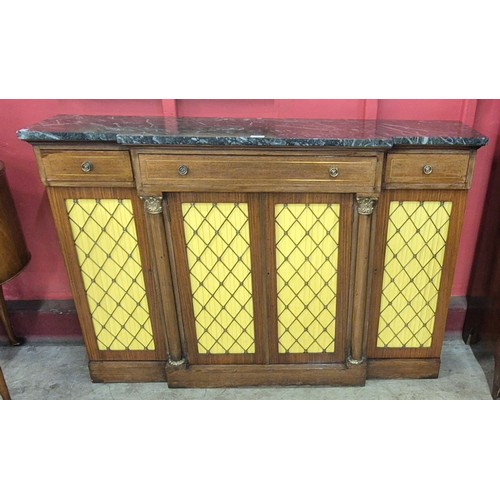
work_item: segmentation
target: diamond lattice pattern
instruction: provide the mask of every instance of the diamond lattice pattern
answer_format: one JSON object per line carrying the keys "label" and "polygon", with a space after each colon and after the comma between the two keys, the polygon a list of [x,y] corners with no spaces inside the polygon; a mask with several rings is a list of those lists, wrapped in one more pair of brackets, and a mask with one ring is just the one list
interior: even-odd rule
{"label": "diamond lattice pattern", "polygon": [[198,350],[200,354],[232,354],[255,353],[255,337],[254,332],[248,207],[246,203],[182,203],[187,249],[188,263],[192,292]]}
{"label": "diamond lattice pattern", "polygon": [[97,339],[98,349],[115,351],[130,350],[151,350],[155,349],[144,282],[131,200],[101,199],[67,199],[66,205],[87,298]]}
{"label": "diamond lattice pattern", "polygon": [[392,201],[389,210],[389,220],[386,249],[377,347],[396,348],[425,348],[431,345],[447,237],[452,206],[452,202],[424,201]]}
{"label": "diamond lattice pattern", "polygon": [[335,333],[340,204],[277,204],[275,208],[276,226],[277,301],[278,309],[278,329],[279,353],[333,353],[335,349]]}

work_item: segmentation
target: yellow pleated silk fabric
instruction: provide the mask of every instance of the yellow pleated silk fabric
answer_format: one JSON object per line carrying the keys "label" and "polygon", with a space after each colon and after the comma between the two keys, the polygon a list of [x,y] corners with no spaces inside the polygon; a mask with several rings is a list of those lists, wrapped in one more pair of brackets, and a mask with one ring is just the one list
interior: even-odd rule
{"label": "yellow pleated silk fabric", "polygon": [[98,349],[115,351],[132,350],[154,350],[155,346],[152,331],[134,220],[131,200],[101,199],[67,199],[66,205],[87,298],[97,339]]}
{"label": "yellow pleated silk fabric", "polygon": [[255,340],[253,312],[250,242],[248,214],[248,205],[244,203],[182,203],[188,262],[192,292],[196,334],[199,354],[255,354]]}
{"label": "yellow pleated silk fabric", "polygon": [[340,204],[335,204],[275,204],[276,236],[277,295],[279,353],[333,353],[335,349],[335,333]]}
{"label": "yellow pleated silk fabric", "polygon": [[431,345],[447,237],[452,206],[452,202],[424,201],[392,201],[389,208],[389,219],[386,248],[377,347],[394,348],[425,348]]}

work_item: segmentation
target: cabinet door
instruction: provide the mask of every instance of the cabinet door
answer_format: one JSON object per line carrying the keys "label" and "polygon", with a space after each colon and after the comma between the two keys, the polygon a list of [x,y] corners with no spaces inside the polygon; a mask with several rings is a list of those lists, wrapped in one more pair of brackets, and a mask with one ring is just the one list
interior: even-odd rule
{"label": "cabinet door", "polygon": [[373,289],[370,318],[368,354],[369,358],[436,358],[440,356],[459,241],[465,206],[466,191],[428,191],[396,190],[382,194],[377,211],[376,231],[377,235],[374,260]]}
{"label": "cabinet door", "polygon": [[218,364],[265,363],[265,345],[264,324],[265,310],[263,288],[263,266],[262,262],[259,194],[170,193],[166,195],[171,221],[171,228],[179,299],[188,360],[190,364]]}
{"label": "cabinet door", "polygon": [[49,188],[49,194],[77,308],[90,360],[138,361],[166,360],[165,337],[157,332],[162,332],[162,319],[149,313],[155,308],[151,307],[147,291],[153,289],[152,275],[144,270],[151,269],[151,261],[147,246],[142,207],[133,190],[116,188]]}
{"label": "cabinet door", "polygon": [[274,363],[293,363],[332,362],[345,360],[346,336],[348,325],[348,292],[349,288],[352,212],[352,196],[327,194],[275,194],[268,196],[266,229],[267,261],[269,317],[269,349],[270,361]]}

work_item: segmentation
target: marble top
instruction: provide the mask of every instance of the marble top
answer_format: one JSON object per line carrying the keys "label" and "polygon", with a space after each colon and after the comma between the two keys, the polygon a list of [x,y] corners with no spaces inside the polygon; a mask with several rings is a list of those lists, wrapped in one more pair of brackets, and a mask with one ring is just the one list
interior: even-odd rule
{"label": "marble top", "polygon": [[317,147],[390,148],[396,145],[481,147],[488,143],[488,138],[460,122],[442,121],[417,121],[290,119],[190,118],[174,118],[158,116],[115,116],[59,115],[16,132],[19,138],[29,142],[114,142],[125,145],[265,146],[272,147],[292,146],[301,147]]}

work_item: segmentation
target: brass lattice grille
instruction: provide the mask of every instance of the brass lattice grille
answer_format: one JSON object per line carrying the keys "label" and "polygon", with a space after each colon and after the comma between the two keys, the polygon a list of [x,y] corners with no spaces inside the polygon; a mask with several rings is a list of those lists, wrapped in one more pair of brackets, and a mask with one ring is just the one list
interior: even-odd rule
{"label": "brass lattice grille", "polygon": [[279,353],[333,353],[335,349],[335,333],[340,205],[336,204],[276,204],[275,208],[276,232],[276,249]]}
{"label": "brass lattice grille", "polygon": [[66,205],[84,285],[95,331],[99,350],[154,350],[155,348],[150,320],[131,200],[99,199],[66,199]]}
{"label": "brass lattice grille", "polygon": [[433,201],[393,201],[390,205],[379,325],[377,347],[398,348],[417,348],[430,347],[431,343],[448,232],[452,203]]}
{"label": "brass lattice grille", "polygon": [[198,350],[200,354],[232,354],[255,353],[255,338],[254,331],[248,205],[244,203],[183,203],[182,208],[193,302]]}

